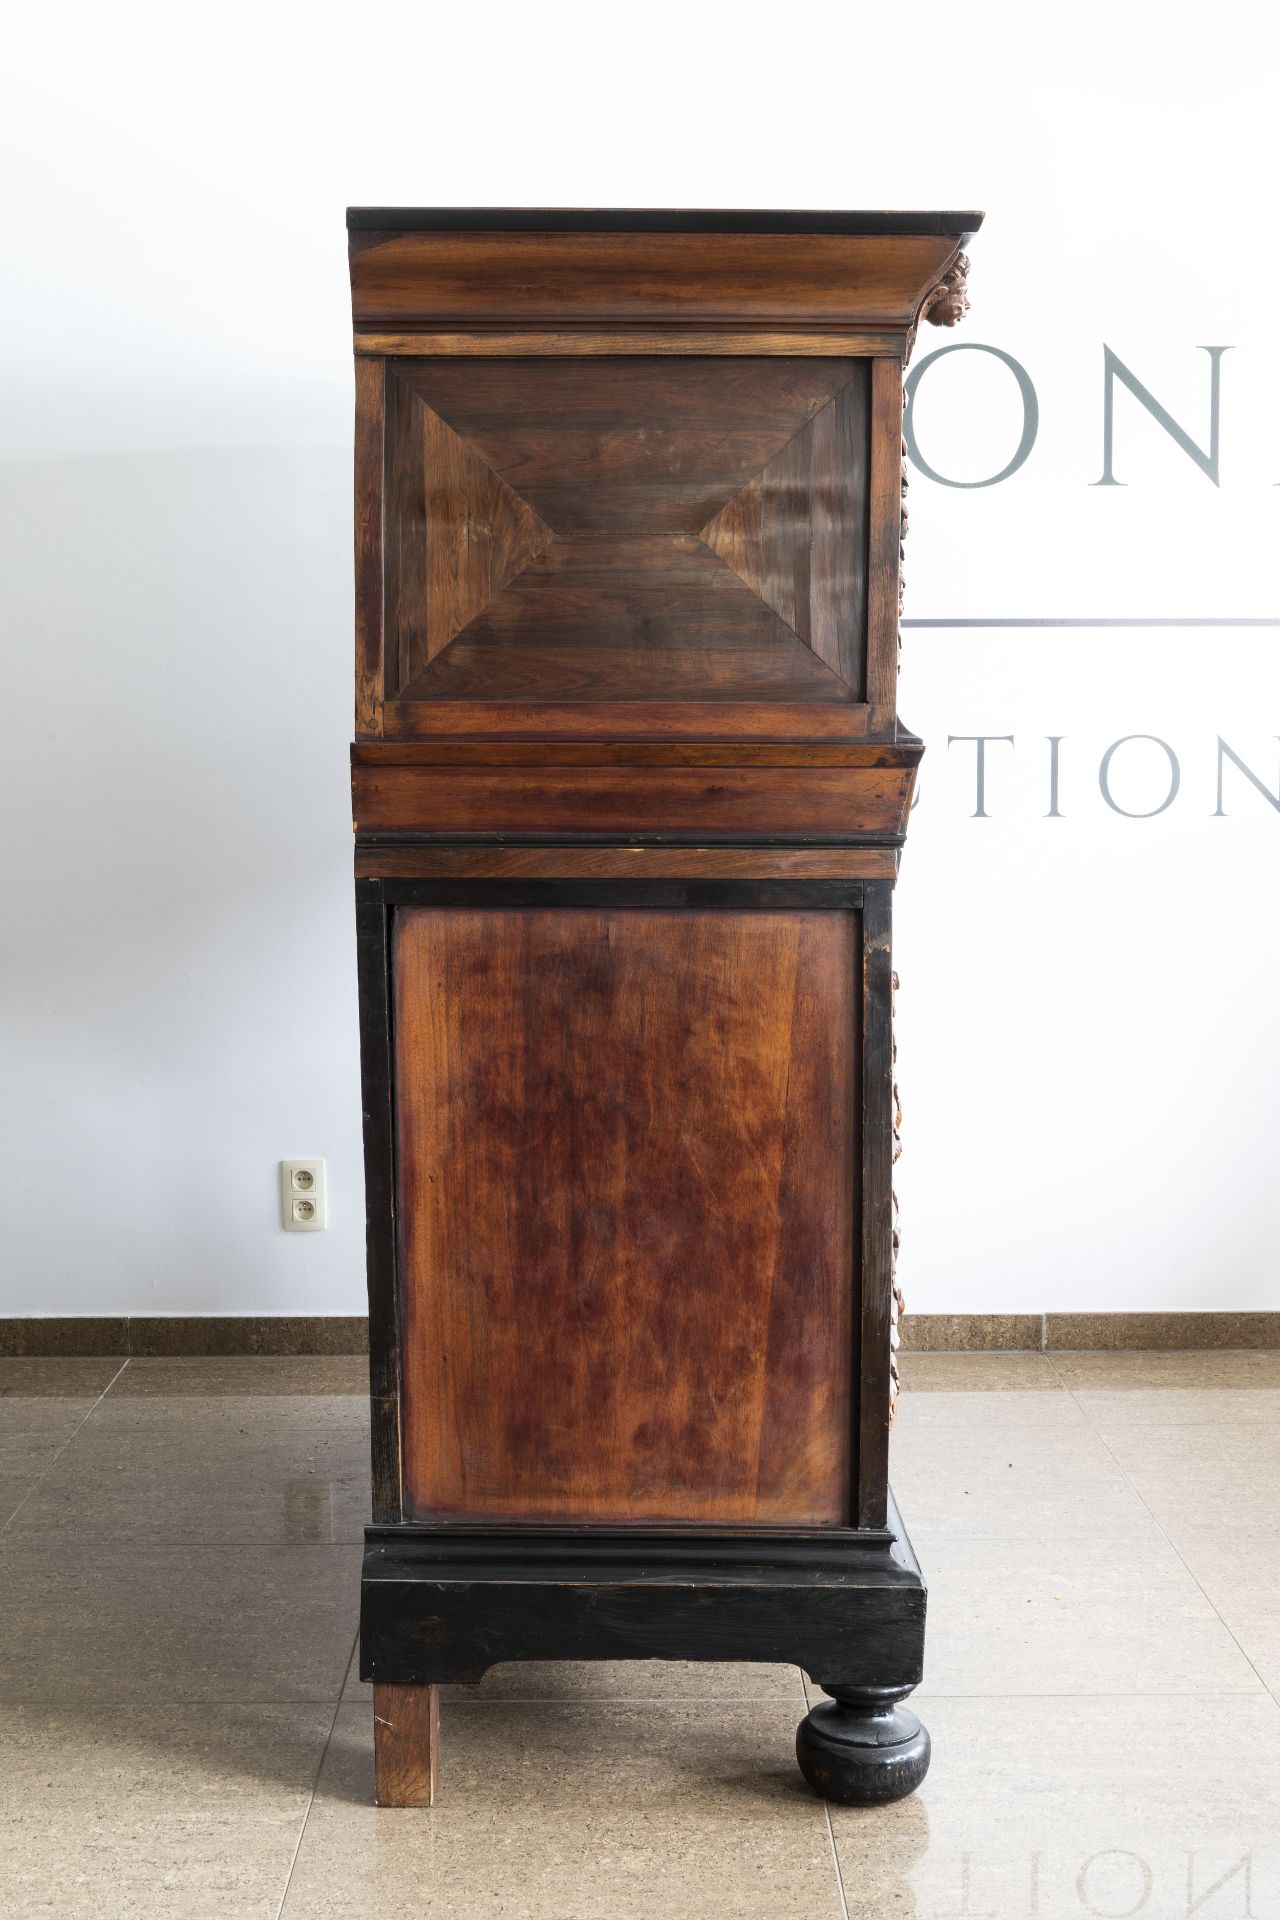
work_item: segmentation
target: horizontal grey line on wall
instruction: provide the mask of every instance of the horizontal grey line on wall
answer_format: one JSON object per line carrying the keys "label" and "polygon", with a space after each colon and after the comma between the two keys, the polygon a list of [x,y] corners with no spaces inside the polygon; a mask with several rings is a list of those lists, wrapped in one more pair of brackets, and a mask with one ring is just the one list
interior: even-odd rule
{"label": "horizontal grey line on wall", "polygon": [[1066,617],[908,618],[899,623],[904,628],[956,629],[1111,628],[1280,628],[1280,617],[1152,617]]}

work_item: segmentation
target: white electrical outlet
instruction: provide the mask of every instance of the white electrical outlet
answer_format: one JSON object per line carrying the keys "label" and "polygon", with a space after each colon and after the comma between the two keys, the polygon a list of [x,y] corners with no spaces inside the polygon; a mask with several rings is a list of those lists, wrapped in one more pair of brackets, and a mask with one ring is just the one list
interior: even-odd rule
{"label": "white electrical outlet", "polygon": [[292,1232],[310,1232],[323,1230],[326,1225],[325,1161],[321,1159],[289,1159],[281,1161],[281,1216],[283,1229]]}

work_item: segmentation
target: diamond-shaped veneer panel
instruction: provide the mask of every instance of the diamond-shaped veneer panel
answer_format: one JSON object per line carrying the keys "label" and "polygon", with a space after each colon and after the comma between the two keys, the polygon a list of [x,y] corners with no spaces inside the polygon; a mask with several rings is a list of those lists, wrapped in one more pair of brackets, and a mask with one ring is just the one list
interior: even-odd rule
{"label": "diamond-shaped veneer panel", "polygon": [[554,542],[554,536],[538,516],[429,406],[421,405],[426,502],[425,573],[425,626],[428,658],[433,658],[494,600],[501,590]]}
{"label": "diamond-shaped veneer panel", "polygon": [[841,679],[854,684],[860,671],[862,612],[865,601],[864,526],[867,509],[867,428],[865,391],[861,383],[849,383],[801,429],[702,529],[702,539]]}
{"label": "diamond-shaped veneer panel", "polygon": [[557,700],[718,699],[848,700],[850,691],[736,573],[694,535],[561,539],[530,564],[405,688],[405,699]]}
{"label": "diamond-shaped veneer panel", "polygon": [[857,366],[842,359],[662,358],[653,356],[590,362],[521,360],[418,362],[398,375],[555,534],[697,533],[731,497],[765,467],[853,379]]}

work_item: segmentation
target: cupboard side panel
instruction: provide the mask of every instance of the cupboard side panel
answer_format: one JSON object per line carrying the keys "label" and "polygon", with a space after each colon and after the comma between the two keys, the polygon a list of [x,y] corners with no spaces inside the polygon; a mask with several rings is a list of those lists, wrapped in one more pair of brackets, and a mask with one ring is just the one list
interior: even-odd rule
{"label": "cupboard side panel", "polygon": [[856,1153],[858,915],[847,911],[466,906],[397,911],[394,961],[407,1518],[434,1519],[844,1525],[850,1516]]}

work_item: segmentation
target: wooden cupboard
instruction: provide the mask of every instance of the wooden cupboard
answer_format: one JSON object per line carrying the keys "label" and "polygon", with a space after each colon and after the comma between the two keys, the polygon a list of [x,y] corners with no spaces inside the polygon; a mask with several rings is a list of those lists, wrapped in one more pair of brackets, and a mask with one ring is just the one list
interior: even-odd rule
{"label": "wooden cupboard", "polygon": [[362,1587],[361,1673],[374,1684],[378,1799],[425,1804],[436,1791],[439,1687],[511,1659],[652,1658],[796,1661],[832,1697],[802,1721],[796,1745],[805,1776],[829,1797],[866,1802],[910,1792],[928,1765],[928,1735],[900,1703],[920,1678],[926,1590],[887,1484],[893,1282],[890,906],[921,744],[896,719],[902,504],[902,373],[920,317],[951,325],[963,315],[971,214],[634,213],[357,209],[348,216],[356,361],[357,728],[352,756],[367,1181],[374,1492]]}

